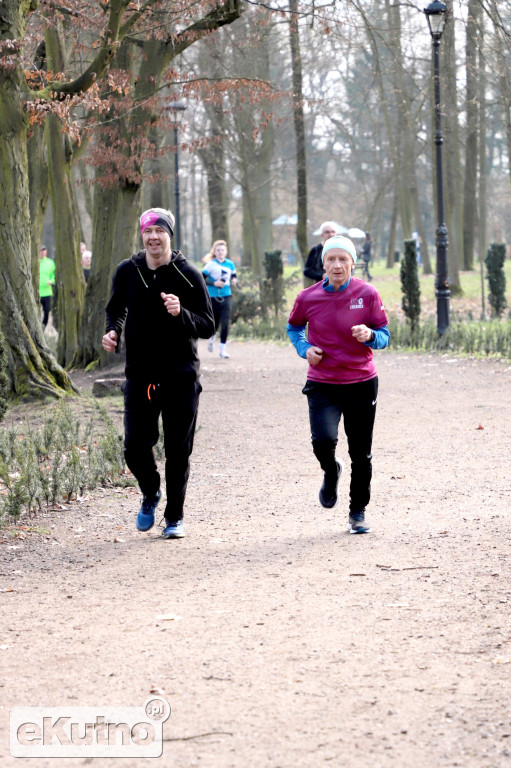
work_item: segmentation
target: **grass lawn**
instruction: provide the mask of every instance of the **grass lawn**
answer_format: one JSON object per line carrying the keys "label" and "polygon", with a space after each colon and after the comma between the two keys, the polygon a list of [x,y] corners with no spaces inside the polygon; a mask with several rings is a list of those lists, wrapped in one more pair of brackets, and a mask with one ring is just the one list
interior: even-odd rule
{"label": "grass lawn", "polygon": [[[385,261],[371,262],[370,271],[373,278],[372,283],[379,292],[389,315],[395,315],[402,316],[401,299],[400,263],[396,264],[391,269],[387,269]],[[460,281],[463,294],[455,296],[451,296],[450,303],[451,312],[454,316],[467,317],[470,312],[474,319],[481,319],[481,277],[479,263],[475,270],[460,272]],[[425,319],[429,316],[434,317],[436,312],[435,281],[435,275],[424,275],[420,268],[419,273],[421,292],[421,318]],[[511,259],[506,259],[505,266],[508,308],[511,309]],[[289,290],[287,294],[289,307],[291,307],[298,292],[302,289],[303,284],[301,280],[300,283]],[[489,318],[489,306],[487,298],[488,290],[488,284],[486,278],[484,282],[486,313]],[[285,267],[283,277],[287,278],[296,272],[296,267]]]}

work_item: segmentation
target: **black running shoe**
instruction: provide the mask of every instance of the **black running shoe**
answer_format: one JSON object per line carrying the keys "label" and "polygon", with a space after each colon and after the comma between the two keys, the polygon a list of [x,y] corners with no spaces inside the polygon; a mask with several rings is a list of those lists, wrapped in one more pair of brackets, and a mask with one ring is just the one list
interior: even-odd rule
{"label": "black running shoe", "polygon": [[337,502],[338,497],[337,490],[339,481],[343,471],[343,465],[341,461],[336,461],[337,472],[335,476],[329,477],[325,472],[323,483],[319,492],[319,500],[321,505],[326,508],[333,508]]}

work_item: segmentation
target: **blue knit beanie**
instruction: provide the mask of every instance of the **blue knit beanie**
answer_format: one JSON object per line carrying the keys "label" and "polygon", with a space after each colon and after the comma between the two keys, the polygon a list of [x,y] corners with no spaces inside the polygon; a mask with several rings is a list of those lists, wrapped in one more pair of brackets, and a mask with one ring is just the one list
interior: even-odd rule
{"label": "blue knit beanie", "polygon": [[331,249],[342,249],[348,252],[352,257],[355,264],[357,261],[357,255],[354,243],[348,238],[341,235],[337,235],[328,239],[323,246],[322,253],[322,261],[324,261],[324,257],[326,252]]}

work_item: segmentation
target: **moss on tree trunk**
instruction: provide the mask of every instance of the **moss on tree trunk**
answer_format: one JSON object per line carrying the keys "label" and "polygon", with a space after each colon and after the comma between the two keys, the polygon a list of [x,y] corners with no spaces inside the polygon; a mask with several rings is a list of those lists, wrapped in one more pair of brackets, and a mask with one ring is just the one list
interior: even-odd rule
{"label": "moss on tree trunk", "polygon": [[102,365],[111,364],[113,358],[102,351],[101,341],[105,328],[105,308],[110,292],[112,276],[116,266],[124,259],[130,257],[137,248],[137,236],[138,222],[140,214],[139,190],[133,187],[120,190],[107,189],[98,184],[95,188],[93,221],[94,225],[92,248],[93,255],[79,337],[79,344],[72,366],[83,367],[93,364]]}
{"label": "moss on tree trunk", "polygon": [[30,199],[29,197],[30,213],[31,243],[32,281],[35,298],[39,300],[39,249],[41,245],[41,236],[49,194],[49,180],[45,141],[46,124],[32,128],[27,144]]}
{"label": "moss on tree trunk", "polygon": [[17,68],[3,75],[0,110],[0,224],[0,321],[7,345],[8,373],[11,391],[17,396],[23,398],[39,397],[48,395],[59,396],[73,391],[73,385],[64,370],[58,365],[47,346],[40,320],[39,311],[32,285],[31,248],[26,119],[21,106],[26,95],[26,87],[22,70]]}
{"label": "moss on tree trunk", "polygon": [[56,252],[56,278],[58,289],[58,360],[61,365],[68,366],[73,359],[78,345],[78,338],[85,293],[85,283],[80,256],[80,227],[71,175],[72,167],[72,154],[67,136],[62,133],[60,122],[53,116],[48,118],[48,138],[49,158],[51,166],[50,185],[55,230]]}

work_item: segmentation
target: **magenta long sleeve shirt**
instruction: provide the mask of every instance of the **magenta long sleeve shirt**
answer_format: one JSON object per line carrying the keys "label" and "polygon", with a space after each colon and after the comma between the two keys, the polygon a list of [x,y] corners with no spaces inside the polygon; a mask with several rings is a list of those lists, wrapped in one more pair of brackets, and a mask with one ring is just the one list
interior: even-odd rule
{"label": "magenta long sleeve shirt", "polygon": [[373,378],[377,375],[372,349],[356,340],[352,335],[351,329],[355,325],[365,324],[370,328],[377,330],[387,325],[387,319],[382,301],[377,290],[370,284],[353,277],[347,286],[335,292],[326,280],[300,292],[297,297],[288,321],[291,326],[304,326],[308,324],[308,343],[322,349],[324,353],[323,358],[319,364],[308,368],[308,380],[336,384],[357,383]]}

